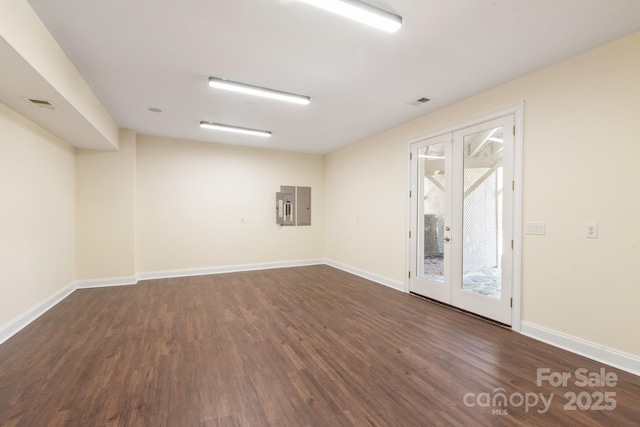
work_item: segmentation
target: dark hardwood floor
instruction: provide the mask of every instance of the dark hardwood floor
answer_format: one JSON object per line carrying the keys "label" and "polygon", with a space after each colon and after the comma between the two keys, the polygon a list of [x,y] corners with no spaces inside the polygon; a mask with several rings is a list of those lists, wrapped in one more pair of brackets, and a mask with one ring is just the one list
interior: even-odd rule
{"label": "dark hardwood floor", "polygon": [[[488,426],[498,425],[533,426],[640,426],[640,378],[531,339],[514,332],[326,266],[305,267],[147,281],[135,286],[78,290],[0,347],[0,426],[331,426]],[[550,374],[571,372],[566,386],[553,387],[548,380],[537,386],[537,368],[548,368]],[[610,386],[580,385],[578,368],[593,376],[604,370]],[[571,406],[571,392],[577,399]]]}

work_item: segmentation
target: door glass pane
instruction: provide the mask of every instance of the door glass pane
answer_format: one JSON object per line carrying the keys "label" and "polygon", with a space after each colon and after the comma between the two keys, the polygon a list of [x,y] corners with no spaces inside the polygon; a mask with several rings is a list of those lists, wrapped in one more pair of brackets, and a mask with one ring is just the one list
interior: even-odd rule
{"label": "door glass pane", "polygon": [[499,127],[464,136],[464,169],[463,228],[462,288],[467,291],[495,298],[500,298],[501,292],[502,224],[503,160],[503,128]]}
{"label": "door glass pane", "polygon": [[437,143],[419,149],[418,196],[418,260],[419,264],[417,270],[422,278],[438,283],[444,283],[444,239],[445,189],[445,143]]}

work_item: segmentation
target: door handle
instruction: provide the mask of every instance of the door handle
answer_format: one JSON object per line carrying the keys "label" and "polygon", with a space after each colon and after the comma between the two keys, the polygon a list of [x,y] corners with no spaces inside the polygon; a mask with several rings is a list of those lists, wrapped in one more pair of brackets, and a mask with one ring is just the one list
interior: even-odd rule
{"label": "door handle", "polygon": [[444,240],[445,242],[449,242],[451,239],[449,237],[445,237]]}

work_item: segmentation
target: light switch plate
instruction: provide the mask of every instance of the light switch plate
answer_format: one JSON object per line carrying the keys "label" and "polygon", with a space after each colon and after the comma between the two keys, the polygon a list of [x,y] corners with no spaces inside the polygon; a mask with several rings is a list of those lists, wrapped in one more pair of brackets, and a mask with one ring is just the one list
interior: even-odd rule
{"label": "light switch plate", "polygon": [[597,239],[598,237],[598,224],[596,223],[587,223],[586,225],[585,232],[585,236],[586,238],[590,238]]}
{"label": "light switch plate", "polygon": [[527,222],[526,225],[526,234],[533,235],[545,235],[546,231],[546,227],[544,222]]}

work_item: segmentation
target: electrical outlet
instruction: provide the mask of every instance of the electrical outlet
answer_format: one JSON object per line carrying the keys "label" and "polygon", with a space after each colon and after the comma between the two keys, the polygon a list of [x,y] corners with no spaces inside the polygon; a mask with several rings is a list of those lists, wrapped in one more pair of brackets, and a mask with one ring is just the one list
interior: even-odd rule
{"label": "electrical outlet", "polygon": [[590,238],[597,239],[598,237],[598,224],[596,223],[587,223],[586,225],[585,232],[585,236],[586,238]]}
{"label": "electrical outlet", "polygon": [[544,222],[527,222],[526,225],[526,234],[533,235],[545,235],[546,231],[546,226]]}

